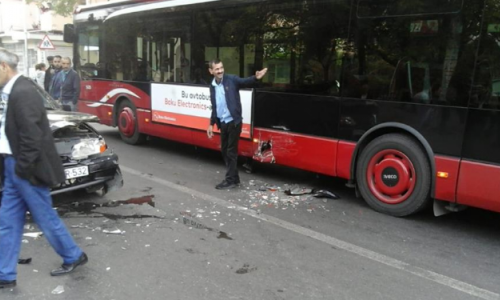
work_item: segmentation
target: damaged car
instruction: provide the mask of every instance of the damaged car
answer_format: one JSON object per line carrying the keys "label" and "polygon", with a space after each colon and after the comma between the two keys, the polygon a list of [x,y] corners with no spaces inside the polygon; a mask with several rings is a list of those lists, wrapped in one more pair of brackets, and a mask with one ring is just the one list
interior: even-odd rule
{"label": "damaged car", "polygon": [[66,175],[66,181],[57,186],[52,187],[51,194],[53,195],[76,190],[85,190],[90,193],[97,192],[103,195],[110,191],[117,189],[123,186],[123,178],[118,163],[118,157],[107,145],[104,139],[89,123],[94,122],[99,122],[98,117],[84,113],[63,111],[60,104],[52,99],[46,92],[35,84],[39,93],[43,99],[56,147],[62,161]]}

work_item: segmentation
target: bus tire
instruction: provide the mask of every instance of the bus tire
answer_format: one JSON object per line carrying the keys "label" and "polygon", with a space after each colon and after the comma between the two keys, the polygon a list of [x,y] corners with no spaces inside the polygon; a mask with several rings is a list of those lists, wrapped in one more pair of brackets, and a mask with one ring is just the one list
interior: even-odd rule
{"label": "bus tire", "polygon": [[370,207],[379,212],[398,217],[407,216],[418,212],[425,208],[430,199],[431,179],[431,170],[428,158],[419,143],[404,134],[387,134],[376,138],[367,145],[363,150],[358,161],[356,171],[356,179],[359,192]]}
{"label": "bus tire", "polygon": [[145,135],[139,132],[138,127],[137,114],[135,106],[129,101],[125,100],[120,103],[118,111],[117,123],[118,125],[120,135],[123,141],[127,143],[127,144],[136,145],[144,143],[146,139]]}

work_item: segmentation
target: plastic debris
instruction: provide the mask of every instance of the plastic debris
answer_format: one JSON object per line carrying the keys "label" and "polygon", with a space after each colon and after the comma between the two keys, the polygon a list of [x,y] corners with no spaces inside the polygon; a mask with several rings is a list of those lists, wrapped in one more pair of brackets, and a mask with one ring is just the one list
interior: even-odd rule
{"label": "plastic debris", "polygon": [[319,189],[317,190],[313,190],[312,193],[314,197],[319,198],[324,198],[339,199],[340,197],[332,192],[327,190]]}
{"label": "plastic debris", "polygon": [[42,236],[44,234],[41,232],[32,232],[28,233],[24,233],[23,236],[27,237],[31,237],[35,239],[36,239]]}
{"label": "plastic debris", "polygon": [[24,259],[18,259],[18,264],[30,264],[32,262],[32,258],[28,258]]}
{"label": "plastic debris", "polygon": [[126,232],[119,229],[113,230],[109,230],[105,229],[101,231],[104,233],[109,234],[123,234]]}
{"label": "plastic debris", "polygon": [[52,294],[61,294],[65,292],[63,291],[65,291],[63,286],[61,285],[57,286],[52,292]]}
{"label": "plastic debris", "polygon": [[284,191],[286,195],[292,196],[299,195],[311,194],[312,193],[312,189],[306,188],[294,187],[296,188],[288,189]]}

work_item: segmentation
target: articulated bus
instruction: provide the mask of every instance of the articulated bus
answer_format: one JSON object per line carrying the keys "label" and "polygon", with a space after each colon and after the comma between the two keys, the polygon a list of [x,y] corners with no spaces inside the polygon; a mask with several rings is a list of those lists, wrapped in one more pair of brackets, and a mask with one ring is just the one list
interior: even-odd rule
{"label": "articulated bus", "polygon": [[244,119],[239,155],[263,163],[273,163],[346,179],[373,209],[394,216],[407,216],[433,204],[436,211],[455,211],[468,206],[500,212],[500,0],[195,0],[139,1],[135,0],[79,8],[75,11],[74,24],[65,26],[65,41],[74,43],[74,66],[83,78],[78,110],[98,116],[103,124],[118,127],[122,139],[129,144],[142,143],[148,135],[219,150],[219,138],[208,139],[206,134],[211,110],[208,87],[212,80],[206,63],[212,59],[221,58],[228,73],[246,77],[267,66],[268,72],[256,88],[241,91]]}

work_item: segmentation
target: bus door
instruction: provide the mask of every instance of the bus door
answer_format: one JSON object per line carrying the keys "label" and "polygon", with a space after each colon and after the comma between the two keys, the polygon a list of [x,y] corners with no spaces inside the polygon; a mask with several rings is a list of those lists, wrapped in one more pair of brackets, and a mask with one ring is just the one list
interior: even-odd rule
{"label": "bus door", "polygon": [[[457,203],[474,206],[496,211],[500,211],[500,83],[500,18],[496,12],[498,12],[498,1],[488,0],[485,5],[482,28],[477,28],[469,34],[473,36],[481,36],[480,47],[469,51],[477,51],[478,55],[474,61],[474,76],[473,83],[470,89],[469,110],[463,148],[463,157],[461,165],[457,193]],[[475,11],[481,12],[478,7]]]}

